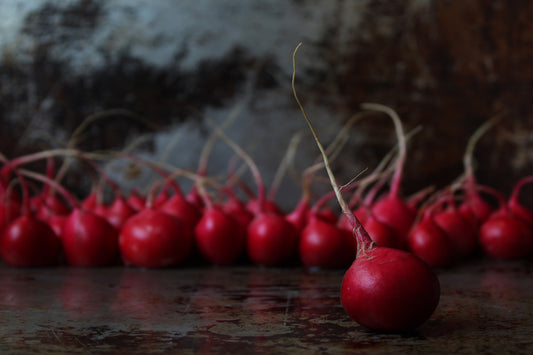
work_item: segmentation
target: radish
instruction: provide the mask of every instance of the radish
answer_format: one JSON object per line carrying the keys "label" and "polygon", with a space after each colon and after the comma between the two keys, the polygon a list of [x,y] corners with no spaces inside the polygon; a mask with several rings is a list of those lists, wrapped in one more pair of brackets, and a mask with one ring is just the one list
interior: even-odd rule
{"label": "radish", "polygon": [[376,246],[342,197],[340,190],[329,164],[328,159],[313,127],[303,108],[295,89],[295,54],[301,43],[296,48],[293,55],[293,66],[292,85],[294,96],[312,133],[324,160],[326,170],[332,186],[342,210],[353,226],[353,234],[357,241],[357,257],[344,275],[341,287],[341,304],[350,317],[360,324],[371,329],[382,331],[401,331],[410,330],[417,327],[426,321],[432,314],[438,305],[440,297],[440,284],[436,275],[430,267],[419,258],[408,252],[396,249]]}
{"label": "radish", "polygon": [[[227,143],[245,162],[248,166],[254,178],[258,191],[257,198],[250,201],[247,207],[250,210],[250,204],[254,206],[250,211],[256,215],[247,228],[247,236],[246,241],[247,255],[254,264],[266,266],[278,266],[288,262],[296,248],[298,237],[297,232],[293,225],[286,220],[284,215],[277,211],[276,205],[267,203],[265,195],[265,188],[258,168],[249,155],[245,152],[219,129],[217,129],[217,133],[221,139]],[[266,206],[272,206],[270,209]]]}
{"label": "radish", "polygon": [[387,194],[376,201],[371,208],[374,215],[377,219],[394,229],[400,239],[401,248],[405,248],[408,233],[416,217],[416,211],[400,197],[400,191],[406,157],[406,140],[401,121],[396,112],[388,107],[378,104],[366,103],[361,106],[365,109],[373,110],[385,113],[393,120],[398,141],[398,146],[399,152],[396,164],[396,169],[392,178],[390,190]]}
{"label": "radish", "polygon": [[432,217],[437,226],[445,233],[453,246],[456,259],[465,259],[473,254],[477,247],[477,234],[475,226],[468,220],[464,216],[459,210],[456,205],[453,194],[448,191],[446,197],[445,195],[446,204],[445,208],[434,212]]}
{"label": "radish", "polygon": [[481,248],[485,254],[491,258],[498,259],[518,259],[531,256],[533,252],[533,232],[530,226],[523,220],[511,212],[506,203],[505,199],[498,191],[484,186],[482,187],[478,185],[478,188],[489,192],[498,199],[500,207],[488,217],[479,229],[479,241]]}
{"label": "radish", "polygon": [[115,264],[119,255],[118,244],[118,231],[104,218],[90,211],[74,208],[68,217],[64,222],[61,239],[63,243],[63,248],[67,261],[69,265],[86,267],[105,266]]}
{"label": "radish", "polygon": [[194,233],[196,244],[201,255],[209,262],[216,265],[228,265],[235,264],[243,252],[246,238],[246,231],[242,225],[231,214],[224,211],[222,207],[216,206],[208,195],[202,182],[197,182],[196,185],[200,194],[203,198],[204,211],[200,219],[196,225]]}
{"label": "radish", "polygon": [[9,222],[0,236],[0,256],[5,263],[12,266],[21,267],[48,266],[57,264],[59,259],[60,242],[57,236],[53,230],[48,224],[32,215],[30,209],[28,191],[25,179],[19,176],[19,180],[22,186],[23,195],[21,215],[10,222]]}
{"label": "radish", "polygon": [[[123,225],[120,231],[118,242],[122,258],[126,265],[148,268],[163,268],[183,264],[190,255],[193,247],[193,234],[190,226],[180,218],[153,207],[154,195],[158,185],[154,185],[149,195],[144,209],[130,217]],[[173,176],[168,175],[163,182],[168,182]]]}
{"label": "radish", "polygon": [[347,268],[353,261],[355,257],[355,241],[351,233],[336,226],[335,224],[323,219],[317,215],[313,215],[309,220],[301,233],[299,245],[299,251],[302,264],[308,268]]}
{"label": "radish", "polygon": [[235,264],[241,255],[244,249],[245,237],[245,231],[240,227],[238,222],[229,214],[223,211],[220,207],[212,206],[206,206],[206,210],[195,228],[195,237],[196,243],[201,254],[206,260],[215,265],[230,265]]}
{"label": "radish", "polygon": [[411,252],[420,258],[432,267],[443,267],[450,266],[455,258],[453,246],[451,241],[447,234],[435,223],[432,213],[432,207],[425,210],[421,220],[413,225],[408,235],[408,247]]}
{"label": "radish", "polygon": [[147,268],[160,268],[181,265],[188,257],[192,249],[193,242],[192,235],[186,231],[185,225],[179,218],[153,208],[148,207],[129,218],[124,224],[120,232],[119,239],[119,246],[123,261],[126,265],[130,265]]}
{"label": "radish", "polygon": [[90,267],[110,265],[114,264],[118,258],[118,231],[104,218],[90,211],[82,209],[78,201],[63,187],[54,181],[44,176],[20,168],[20,172],[27,176],[38,180],[50,185],[66,199],[72,207],[71,212],[65,220],[62,228],[60,237],[64,253],[68,264],[73,266]]}

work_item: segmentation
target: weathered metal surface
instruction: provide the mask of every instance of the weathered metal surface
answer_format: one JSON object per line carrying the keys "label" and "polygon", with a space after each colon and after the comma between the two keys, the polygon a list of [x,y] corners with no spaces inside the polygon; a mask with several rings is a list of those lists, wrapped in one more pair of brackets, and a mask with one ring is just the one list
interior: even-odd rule
{"label": "weathered metal surface", "polygon": [[[11,0],[0,3],[0,120],[0,151],[9,157],[63,144],[82,119],[97,112],[117,108],[129,110],[149,120],[150,125],[119,115],[91,125],[78,145],[83,149],[121,148],[140,135],[153,132],[153,144],[140,150],[147,155],[187,168],[196,167],[199,152],[209,130],[203,118],[207,115],[220,122],[238,102],[244,105],[237,124],[230,126],[227,133],[255,157],[267,182],[271,180],[292,134],[305,127],[290,90],[291,52],[299,41],[305,42],[299,55],[297,88],[324,141],[328,141],[346,119],[359,109],[360,102],[371,101],[389,105],[399,112],[409,131],[420,125],[424,129],[411,140],[404,189],[407,194],[430,185],[445,186],[462,172],[462,155],[469,135],[484,121],[497,113],[508,112],[504,120],[481,141],[476,157],[480,181],[508,192],[519,176],[532,173],[532,72],[530,63],[533,33],[531,2],[523,1],[412,0],[403,2],[375,1],[219,1],[75,0],[58,2],[47,0]],[[374,166],[395,143],[391,124],[383,118],[363,122],[350,132],[352,138],[334,166],[341,180],[346,182],[364,168]],[[297,169],[308,166],[318,154],[314,142],[306,137],[298,150]],[[125,164],[110,169],[113,176],[125,186],[146,186],[146,180],[133,178]],[[299,187],[287,178],[278,197],[284,206],[293,206],[299,197]],[[211,173],[225,172],[231,152],[216,149],[210,162]],[[90,183],[72,172],[64,182],[73,187],[86,186]]]}
{"label": "weathered metal surface", "polygon": [[339,291],[343,271],[327,271],[309,272],[299,268],[273,269],[243,266],[226,268],[196,267],[162,270],[145,270],[121,267],[86,269],[82,268],[16,269],[3,266],[0,270],[0,353],[150,353],[163,352],[196,353],[297,353],[322,352],[335,353],[351,351],[363,353],[530,353],[533,349],[533,265],[529,262],[498,262],[477,261],[438,272],[442,287],[441,302],[432,317],[416,331],[406,334],[382,334],[370,331],[354,323],[344,312],[339,301]]}

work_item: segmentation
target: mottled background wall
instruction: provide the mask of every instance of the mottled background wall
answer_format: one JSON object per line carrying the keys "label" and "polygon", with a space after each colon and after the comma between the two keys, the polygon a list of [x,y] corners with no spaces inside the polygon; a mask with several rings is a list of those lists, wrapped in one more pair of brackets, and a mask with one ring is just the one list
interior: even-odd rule
{"label": "mottled background wall", "polygon": [[[439,1],[421,0],[397,1],[333,1],[151,0],[5,0],[0,3],[0,152],[10,157],[49,147],[60,147],[85,117],[109,109],[126,109],[148,120],[149,124],[119,115],[91,124],[79,145],[83,150],[123,148],[141,135],[149,138],[137,153],[163,160],[181,167],[195,168],[200,151],[210,130],[205,116],[221,123],[238,103],[243,106],[240,116],[226,131],[255,158],[269,183],[292,135],[305,127],[290,89],[291,53],[298,42],[305,42],[298,56],[298,91],[326,143],[363,101],[380,102],[397,110],[409,131],[420,125],[424,129],[411,140],[404,189],[407,194],[430,184],[444,186],[462,172],[462,155],[469,135],[486,119],[505,110],[505,119],[481,141],[476,153],[479,180],[508,192],[518,177],[533,173],[533,23],[533,4],[528,1]],[[372,167],[395,142],[392,127],[384,117],[358,124],[335,167],[341,181],[347,181],[365,167]],[[146,184],[148,176],[132,174],[124,162],[109,165],[109,171],[127,187]],[[302,168],[311,163],[318,153],[308,134],[298,150],[295,167]],[[212,173],[224,171],[232,152],[221,146],[214,153],[210,164]],[[298,197],[297,185],[288,178],[282,188],[283,204],[289,207]],[[67,183],[83,187],[82,175],[71,174]]]}

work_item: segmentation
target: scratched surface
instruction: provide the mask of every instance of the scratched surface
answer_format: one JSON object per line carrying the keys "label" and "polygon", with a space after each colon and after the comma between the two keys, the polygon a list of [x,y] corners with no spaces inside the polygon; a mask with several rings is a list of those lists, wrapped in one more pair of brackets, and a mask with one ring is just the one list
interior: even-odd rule
{"label": "scratched surface", "polygon": [[498,262],[477,261],[439,272],[442,288],[441,302],[432,318],[416,331],[408,334],[381,334],[367,330],[353,322],[344,312],[339,302],[339,289],[343,271],[308,271],[299,268],[271,269],[244,266],[228,268],[196,267],[162,270],[146,270],[118,267],[95,269],[74,268],[18,269],[0,266],[0,353],[26,354],[31,353],[143,353],[168,352],[191,353],[280,353],[358,351],[362,353],[533,353],[533,266],[531,262]]}

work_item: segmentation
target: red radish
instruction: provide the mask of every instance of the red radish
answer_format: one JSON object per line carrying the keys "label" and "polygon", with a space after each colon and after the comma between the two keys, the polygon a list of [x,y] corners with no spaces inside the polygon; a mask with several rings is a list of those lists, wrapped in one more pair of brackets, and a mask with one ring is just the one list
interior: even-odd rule
{"label": "red radish", "polygon": [[27,186],[23,177],[19,175],[19,180],[21,184],[23,193],[21,216],[16,218],[7,225],[0,236],[0,256],[5,263],[12,266],[23,267],[48,266],[57,264],[60,250],[60,242],[57,236],[49,225],[32,215],[30,208],[30,204]]}
{"label": "red radish", "polygon": [[411,252],[420,258],[432,267],[445,267],[451,265],[455,258],[454,249],[451,241],[447,235],[433,220],[431,212],[431,208],[428,208],[419,222],[414,224],[408,235],[408,247]]}
{"label": "red radish", "polygon": [[120,230],[124,223],[132,216],[136,213],[135,209],[128,204],[126,200],[121,194],[115,196],[113,201],[106,209],[106,218],[110,224],[118,230]]}
{"label": "red radish", "polygon": [[193,243],[192,235],[186,229],[185,225],[179,218],[153,208],[146,208],[128,219],[123,226],[120,232],[119,241],[119,245],[124,264],[147,268],[160,268],[181,265],[188,257],[192,249]]}
{"label": "red radish", "polygon": [[[379,165],[373,174],[369,175],[366,180],[367,181],[361,180],[361,187],[357,190],[352,199],[353,203],[359,201],[361,206],[354,211],[353,212],[372,239],[378,246],[396,248],[404,247],[395,231],[385,223],[381,222],[373,213],[370,207],[373,201],[375,196],[388,175],[387,173],[383,174],[382,178],[375,184],[366,196],[364,200],[361,200],[360,194],[362,193],[364,187],[375,179],[382,169]],[[349,219],[343,214],[340,217],[337,223],[340,228],[350,232],[352,232],[352,226]]]}
{"label": "red radish", "polygon": [[118,257],[118,232],[105,218],[95,214],[93,212],[81,209],[77,200],[64,188],[56,182],[38,174],[20,168],[20,172],[27,176],[41,181],[51,186],[65,198],[73,208],[71,212],[64,222],[60,238],[67,263],[73,266],[90,267],[110,265],[115,263]]}
{"label": "red radish", "polygon": [[475,225],[468,221],[460,211],[456,207],[453,197],[450,193],[447,199],[447,205],[443,210],[435,211],[432,217],[437,226],[444,231],[454,248],[454,253],[458,259],[465,259],[473,254],[477,247],[477,234]]}
{"label": "red radish", "polygon": [[46,223],[34,217],[27,215],[22,215],[10,223],[4,231],[0,240],[0,254],[3,261],[7,264],[12,266],[23,267],[48,266],[57,264],[60,248],[60,241],[51,227]]}
{"label": "red radish", "polygon": [[307,222],[300,235],[299,244],[299,253],[302,264],[308,268],[346,268],[352,263],[355,256],[355,240],[353,237],[351,228],[347,230],[337,227],[337,215],[332,220],[330,216],[322,214],[325,204],[336,195],[332,192],[325,195],[314,204],[308,213]]}
{"label": "red radish", "polygon": [[235,264],[241,255],[244,249],[245,237],[245,231],[240,227],[238,222],[229,214],[225,212],[218,207],[212,206],[208,206],[197,224],[195,228],[195,238],[197,246],[202,256],[211,263],[217,265],[230,265]]}
{"label": "red radish", "polygon": [[296,247],[298,236],[296,230],[291,223],[286,220],[284,215],[273,212],[271,212],[267,206],[276,206],[266,203],[265,192],[265,188],[258,168],[249,155],[245,152],[218,128],[217,133],[221,139],[227,143],[246,163],[250,169],[256,183],[258,191],[257,198],[253,200],[257,209],[253,220],[249,225],[247,229],[247,237],[246,241],[247,255],[254,264],[266,266],[278,266],[287,262],[293,254]]}
{"label": "red radish", "polygon": [[298,238],[296,230],[284,217],[276,214],[267,214],[263,213],[258,215],[251,223],[248,228],[247,241],[247,248],[248,256],[254,264],[266,266],[278,266],[287,263],[293,254]]}
{"label": "red radish", "polygon": [[198,180],[195,185],[203,199],[204,210],[200,219],[196,225],[194,231],[194,236],[198,250],[205,260],[216,265],[231,265],[236,263],[244,251],[244,246],[246,238],[246,231],[245,226],[240,224],[241,222],[234,218],[232,214],[225,211],[223,207],[214,204],[207,192],[204,185],[204,181]]}
{"label": "red radish", "polygon": [[486,221],[481,226],[479,232],[479,243],[484,253],[488,256],[495,259],[518,259],[527,257],[532,255],[533,251],[533,232],[529,225],[510,211],[503,196],[499,192],[484,186],[483,189],[492,193],[498,200],[500,205],[499,209],[492,213]]}
{"label": "red radish", "polygon": [[285,216],[286,220],[294,227],[298,235],[300,235],[302,231],[305,227],[307,223],[310,210],[310,204],[307,197],[303,197],[298,203],[295,209]]}
{"label": "red radish", "polygon": [[118,245],[118,231],[104,218],[91,212],[75,208],[70,214],[64,223],[61,237],[65,256],[68,263],[73,266],[91,267],[111,265],[115,263],[119,254]]}
{"label": "red radish", "polygon": [[353,261],[355,257],[355,242],[352,233],[339,228],[334,224],[317,216],[313,216],[309,220],[307,224],[301,233],[299,245],[299,251],[302,264],[308,268],[347,268]]}
{"label": "red radish", "polygon": [[253,213],[248,210],[242,201],[241,201],[234,195],[231,192],[229,198],[223,203],[222,208],[224,212],[232,216],[238,223],[243,234],[245,236],[248,226],[254,218]]}
{"label": "red radish", "polygon": [[[128,219],[121,228],[119,238],[119,245],[124,264],[148,268],[160,268],[180,265],[186,261],[192,251],[194,239],[191,226],[180,218],[153,207],[154,197],[159,184],[155,184],[148,196],[145,208]],[[169,183],[174,184],[172,175],[167,175],[163,181],[164,185]],[[175,189],[176,194],[182,194],[176,184]]]}
{"label": "red radish", "polygon": [[362,105],[363,108],[382,112],[386,113],[393,121],[397,135],[399,152],[397,160],[395,173],[392,178],[390,190],[387,194],[376,201],[372,207],[372,212],[377,219],[394,229],[400,239],[400,243],[405,247],[408,233],[416,217],[416,211],[406,202],[400,196],[400,192],[404,166],[406,159],[406,140],[401,121],[395,111],[385,106],[377,104],[366,103]]}
{"label": "red radish", "polygon": [[344,275],[341,287],[341,304],[350,317],[360,324],[371,329],[382,331],[402,331],[414,329],[426,321],[432,314],[438,305],[440,297],[440,284],[438,278],[430,267],[420,259],[412,254],[401,250],[376,246],[372,241],[341,195],[340,189],[330,168],[328,159],[311,123],[304,110],[296,94],[295,85],[295,55],[300,43],[294,52],[293,57],[293,68],[292,85],[294,96],[312,133],[324,160],[326,170],[344,215],[352,222],[354,236],[357,241],[357,257]]}
{"label": "red radish", "polygon": [[515,215],[522,219],[525,222],[533,229],[533,211],[520,203],[520,197],[519,199],[521,189],[527,184],[533,182],[533,174],[532,176],[528,176],[521,179],[518,182],[514,187],[511,193],[508,203],[509,210]]}

